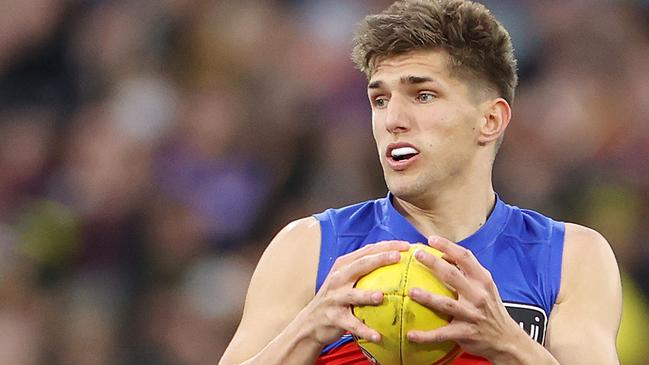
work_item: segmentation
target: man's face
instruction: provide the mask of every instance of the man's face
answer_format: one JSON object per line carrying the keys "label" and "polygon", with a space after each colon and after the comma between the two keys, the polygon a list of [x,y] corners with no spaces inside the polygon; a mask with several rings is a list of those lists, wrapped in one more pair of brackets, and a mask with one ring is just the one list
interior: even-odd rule
{"label": "man's face", "polygon": [[471,175],[467,173],[473,163],[480,145],[478,141],[481,122],[484,118],[477,92],[469,90],[470,84],[450,75],[447,52],[440,50],[420,50],[380,60],[368,84],[368,95],[371,103],[373,132],[388,189],[401,198],[421,198],[433,189],[457,183]]}

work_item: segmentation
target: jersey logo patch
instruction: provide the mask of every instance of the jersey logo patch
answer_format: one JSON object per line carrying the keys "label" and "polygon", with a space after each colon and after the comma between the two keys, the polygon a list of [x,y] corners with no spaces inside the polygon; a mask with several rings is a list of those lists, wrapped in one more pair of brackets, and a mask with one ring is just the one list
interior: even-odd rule
{"label": "jersey logo patch", "polygon": [[511,317],[516,321],[523,331],[530,335],[530,337],[540,344],[544,345],[547,323],[547,316],[545,312],[542,308],[527,304],[511,303],[504,302],[504,305]]}

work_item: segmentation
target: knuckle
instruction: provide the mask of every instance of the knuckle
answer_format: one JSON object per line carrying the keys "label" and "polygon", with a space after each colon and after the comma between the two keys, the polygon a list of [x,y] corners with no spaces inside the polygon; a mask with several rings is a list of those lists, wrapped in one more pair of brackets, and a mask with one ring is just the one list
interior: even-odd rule
{"label": "knuckle", "polygon": [[351,252],[344,255],[338,257],[334,262],[334,266],[338,265],[342,265],[349,256],[353,255],[354,252]]}
{"label": "knuckle", "polygon": [[353,296],[351,291],[347,291],[342,294],[341,293],[341,298],[343,303],[351,303],[353,299]]}
{"label": "knuckle", "polygon": [[359,257],[358,262],[357,260],[358,265],[365,266],[371,263],[372,256],[364,256],[360,258]]}
{"label": "knuckle", "polygon": [[370,301],[370,294],[352,289],[352,290],[347,291],[345,294],[345,304],[353,304],[351,305],[358,304],[362,304],[366,303]]}
{"label": "knuckle", "polygon": [[477,328],[473,326],[469,326],[465,331],[467,337],[474,338],[478,336],[479,334],[479,332]]}
{"label": "knuckle", "polygon": [[496,293],[498,292],[497,288],[493,282],[489,280],[487,280],[481,284],[485,292],[488,293]]}
{"label": "knuckle", "polygon": [[482,313],[479,313],[474,316],[477,323],[478,322],[485,322],[487,320],[487,316],[486,315]]}
{"label": "knuckle", "polygon": [[488,285],[490,286],[493,282],[493,276],[491,272],[489,270],[485,269],[483,270],[485,279],[484,284]]}
{"label": "knuckle", "polygon": [[337,303],[336,296],[333,294],[331,294],[323,298],[322,302],[325,307],[332,307],[336,305]]}
{"label": "knuckle", "polygon": [[348,325],[348,330],[354,333],[354,334],[361,335],[361,326],[360,324],[356,322],[353,322]]}
{"label": "knuckle", "polygon": [[338,316],[337,316],[333,313],[334,312],[329,310],[324,312],[324,318],[325,318],[327,323],[335,324],[337,321]]}
{"label": "knuckle", "polygon": [[460,259],[463,261],[468,261],[472,259],[473,258],[473,254],[469,249],[463,248],[462,247],[460,255]]}
{"label": "knuckle", "polygon": [[456,281],[459,276],[459,272],[456,270],[448,270],[444,273],[444,277],[445,281],[449,282],[453,282]]}
{"label": "knuckle", "polygon": [[485,276],[491,281],[493,280],[493,276],[491,272],[485,268],[483,268],[485,273]]}
{"label": "knuckle", "polygon": [[341,278],[341,274],[339,270],[334,271],[336,272],[332,272],[329,278],[330,285],[334,287],[335,287],[341,284],[342,279]]}
{"label": "knuckle", "polygon": [[332,266],[332,270],[338,269],[346,264],[346,258],[351,254],[346,254],[346,255],[338,257],[334,262],[334,263]]}
{"label": "knuckle", "polygon": [[449,310],[450,311],[455,311],[458,307],[456,302],[452,300],[446,300],[443,305],[445,309]]}
{"label": "knuckle", "polygon": [[438,332],[436,333],[430,334],[428,338],[429,341],[440,342],[442,342],[447,341],[448,337],[445,333]]}
{"label": "knuckle", "polygon": [[482,292],[480,292],[476,298],[475,304],[478,308],[482,308],[486,307],[488,303],[488,299],[486,293]]}

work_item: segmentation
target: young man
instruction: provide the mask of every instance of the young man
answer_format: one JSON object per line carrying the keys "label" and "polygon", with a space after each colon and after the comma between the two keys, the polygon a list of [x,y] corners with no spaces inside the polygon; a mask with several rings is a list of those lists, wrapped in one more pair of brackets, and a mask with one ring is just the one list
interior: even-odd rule
{"label": "young man", "polygon": [[382,292],[365,292],[353,287],[356,280],[373,269],[399,261],[398,251],[407,249],[410,243],[423,241],[445,253],[443,260],[421,251],[416,257],[458,293],[458,300],[443,298],[419,289],[408,293],[416,302],[454,317],[449,325],[430,332],[412,331],[406,335],[413,342],[457,341],[464,352],[454,364],[618,364],[615,343],[621,312],[621,290],[617,264],[607,241],[597,232],[575,224],[556,222],[538,213],[507,205],[494,193],[491,176],[493,161],[511,116],[510,107],[517,82],[516,65],[508,33],[481,4],[457,0],[415,0],[397,2],[381,14],[367,17],[355,39],[353,59],[369,79],[368,93],[372,109],[372,128],[389,193],[388,197],[326,212],[288,224],[273,240],[260,261],[251,282],[241,323],[220,364],[368,364],[348,333],[378,343],[382,336],[352,316],[352,305],[377,305],[382,302]]}

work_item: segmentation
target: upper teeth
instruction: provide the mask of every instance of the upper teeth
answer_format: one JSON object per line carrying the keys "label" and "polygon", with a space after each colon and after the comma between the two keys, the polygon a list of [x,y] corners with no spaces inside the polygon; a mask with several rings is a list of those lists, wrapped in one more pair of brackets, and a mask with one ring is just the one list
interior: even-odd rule
{"label": "upper teeth", "polygon": [[411,147],[402,147],[400,148],[396,148],[391,151],[391,154],[393,158],[399,157],[411,154],[417,154],[418,152],[417,150]]}

